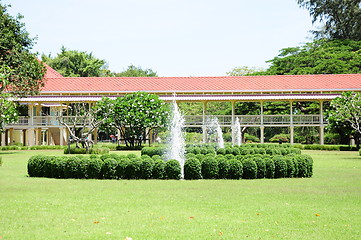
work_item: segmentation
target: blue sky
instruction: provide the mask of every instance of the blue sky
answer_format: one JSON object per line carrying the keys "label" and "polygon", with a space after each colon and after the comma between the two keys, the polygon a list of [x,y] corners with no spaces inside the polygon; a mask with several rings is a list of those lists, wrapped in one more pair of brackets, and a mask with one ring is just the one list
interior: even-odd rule
{"label": "blue sky", "polygon": [[34,51],[55,56],[63,45],[68,49],[92,52],[95,57],[106,60],[111,71],[119,72],[127,68],[131,64],[156,71],[159,76],[222,76],[236,66],[267,67],[266,61],[275,57],[282,48],[297,46],[311,40],[309,30],[314,29],[308,11],[298,7],[296,0],[136,0],[5,0],[1,3],[12,3],[9,12],[13,15],[19,13],[24,16],[23,21],[26,25],[26,29],[33,37],[38,36],[37,43],[34,47]]}

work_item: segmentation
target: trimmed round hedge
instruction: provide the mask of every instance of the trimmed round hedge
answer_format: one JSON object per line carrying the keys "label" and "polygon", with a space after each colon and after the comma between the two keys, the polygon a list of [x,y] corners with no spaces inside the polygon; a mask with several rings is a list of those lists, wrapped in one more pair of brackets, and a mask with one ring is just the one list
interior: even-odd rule
{"label": "trimmed round hedge", "polygon": [[[201,147],[193,146],[192,152],[186,154],[186,160],[184,166],[184,179],[254,179],[258,178],[311,177],[313,174],[313,159],[308,155],[294,153],[291,147],[284,147],[277,149],[276,145],[272,147],[267,147],[255,144],[253,147],[230,147],[216,150],[218,154],[209,145],[203,151]],[[181,168],[179,162],[175,160],[164,161],[161,155],[159,155],[161,151],[154,148],[144,148],[143,154],[148,151],[151,155],[143,155],[139,158],[135,154],[121,155],[110,153],[99,155],[48,156],[42,155],[37,155],[30,158],[28,162],[28,173],[30,177],[68,178],[99,179],[181,179]],[[268,151],[275,153],[279,153],[279,155],[274,155],[262,154]],[[258,153],[256,154],[242,154],[246,152]],[[291,153],[286,155],[283,153]]]}

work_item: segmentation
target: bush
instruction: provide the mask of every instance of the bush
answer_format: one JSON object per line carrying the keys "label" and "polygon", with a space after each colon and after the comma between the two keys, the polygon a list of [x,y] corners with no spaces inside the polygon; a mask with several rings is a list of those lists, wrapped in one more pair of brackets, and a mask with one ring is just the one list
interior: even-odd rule
{"label": "bush", "polygon": [[265,177],[271,179],[269,178],[274,178],[275,172],[275,166],[274,161],[270,158],[269,158],[265,160],[266,168],[266,170]]}
{"label": "bush", "polygon": [[[124,178],[129,179],[139,179],[139,175],[141,162],[138,158],[132,157],[133,158],[129,158],[129,161],[125,168],[124,173]],[[129,153],[128,157],[130,155]]]}
{"label": "bush", "polygon": [[200,161],[196,158],[190,158],[185,161],[184,168],[184,178],[187,179],[200,179],[202,178],[201,171],[201,165]]}
{"label": "bush", "polygon": [[28,173],[30,177],[44,177],[45,175],[44,170],[44,166],[45,162],[48,157],[44,155],[35,155],[30,158],[28,162]]}
{"label": "bush", "polygon": [[285,161],[287,166],[286,175],[285,177],[291,178],[296,176],[295,175],[296,172],[294,160],[292,156],[288,156],[284,158],[284,162]]}
{"label": "bush", "polygon": [[165,163],[164,171],[165,169],[165,178],[168,179],[174,179],[179,180],[181,177],[181,168],[180,164],[177,160],[173,159],[170,160]]}
{"label": "bush", "polygon": [[91,157],[88,162],[87,175],[86,177],[90,179],[99,179],[102,177],[101,174],[102,169],[103,165],[103,161],[101,159],[97,158]]}
{"label": "bush", "polygon": [[218,157],[217,155],[218,167],[219,171],[218,172],[218,179],[226,179],[228,175],[229,168],[230,166],[229,167],[229,162],[226,158],[222,156],[223,157]]}
{"label": "bush", "polygon": [[257,178],[257,166],[256,162],[251,159],[246,159],[242,162],[243,166],[243,178],[246,179],[253,179]]}
{"label": "bush", "polygon": [[84,148],[80,148],[72,147],[71,146],[70,151],[69,153],[69,148],[65,148],[64,150],[64,154],[87,154],[87,150]]}
{"label": "bush", "polygon": [[151,179],[152,177],[153,170],[154,164],[154,160],[151,158],[149,157],[141,160],[140,169],[140,178],[143,179]]}
{"label": "bush", "polygon": [[160,156],[164,155],[165,151],[165,149],[160,147],[143,147],[141,150],[141,155],[147,155],[151,157],[155,155],[159,155]]}
{"label": "bush", "polygon": [[227,178],[230,179],[240,179],[242,177],[243,171],[243,167],[241,162],[235,159],[232,159],[228,161],[229,165],[229,169],[227,174]]}
{"label": "bush", "polygon": [[165,166],[165,162],[161,159],[160,158],[155,160],[154,159],[154,163],[152,175],[154,179],[162,179],[164,178],[165,170],[164,171]]}
{"label": "bush", "polygon": [[117,178],[120,179],[127,179],[128,176],[126,174],[126,170],[129,164],[130,164],[130,160],[126,157],[125,158],[121,158],[117,160],[117,168],[116,170],[117,174]]}
{"label": "bush", "polygon": [[275,169],[275,173],[274,177],[277,178],[282,178],[286,177],[287,169],[287,165],[282,156],[275,156],[274,159]]}
{"label": "bush", "polygon": [[257,178],[265,178],[266,172],[266,164],[264,160],[260,157],[254,157],[253,159],[257,166]]}
{"label": "bush", "polygon": [[221,155],[225,155],[226,153],[226,149],[224,148],[221,148],[217,149],[217,154]]}
{"label": "bush", "polygon": [[111,154],[107,153],[108,154],[104,154],[100,156],[100,159],[104,161],[106,159],[111,158],[115,160],[119,160],[120,158],[120,156],[118,154],[112,153]]}
{"label": "bush", "polygon": [[101,170],[101,174],[104,179],[116,179],[117,177],[117,168],[118,162],[113,158],[108,158],[104,160],[103,159],[103,164]]}
{"label": "bush", "polygon": [[2,157],[0,155],[0,165],[1,167],[3,162],[2,161]]}
{"label": "bush", "polygon": [[218,162],[214,157],[209,156],[205,158],[205,159],[202,163],[201,171],[203,179],[216,179],[218,176],[219,169]]}

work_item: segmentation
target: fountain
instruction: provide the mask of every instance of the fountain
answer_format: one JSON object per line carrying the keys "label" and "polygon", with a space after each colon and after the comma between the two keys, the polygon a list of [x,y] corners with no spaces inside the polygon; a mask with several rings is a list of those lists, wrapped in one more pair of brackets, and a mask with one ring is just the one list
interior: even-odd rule
{"label": "fountain", "polygon": [[172,112],[171,119],[169,125],[170,138],[169,139],[169,145],[167,153],[167,160],[174,159],[178,161],[179,161],[181,168],[181,177],[183,180],[184,176],[184,168],[185,156],[184,158],[185,150],[185,141],[184,136],[182,131],[184,127],[184,123],[185,121],[183,117],[180,112],[175,100],[173,100],[172,108]]}
{"label": "fountain", "polygon": [[240,146],[242,144],[242,140],[241,129],[239,118],[237,117],[233,126],[234,141],[237,146]]}
{"label": "fountain", "polygon": [[212,139],[212,135],[214,134],[213,139],[217,142],[218,148],[224,148],[224,143],[222,130],[218,121],[218,117],[214,117],[210,119],[207,122],[206,126],[208,131],[207,132],[209,138]]}

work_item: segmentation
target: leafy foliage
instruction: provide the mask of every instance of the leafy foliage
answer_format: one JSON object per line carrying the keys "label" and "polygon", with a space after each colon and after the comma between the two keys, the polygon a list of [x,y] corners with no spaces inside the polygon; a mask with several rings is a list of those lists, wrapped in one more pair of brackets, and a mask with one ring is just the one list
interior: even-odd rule
{"label": "leafy foliage", "polygon": [[353,134],[358,148],[360,144],[359,139],[361,135],[361,94],[359,93],[346,92],[342,94],[342,96],[334,99],[331,102],[332,109],[327,113],[328,117],[328,120],[330,124],[329,128],[335,128],[342,127],[345,133]]}
{"label": "leafy foliage", "polygon": [[283,48],[278,56],[269,61],[271,65],[267,71],[255,73],[254,75],[294,75],[317,74],[338,74],[361,73],[361,41],[343,40],[316,40],[299,47]]}
{"label": "leafy foliage", "polygon": [[324,37],[334,39],[350,39],[358,41],[361,41],[361,9],[360,0],[298,0],[298,4],[302,7],[306,8],[310,13],[313,19],[313,23],[317,21],[324,22],[324,28],[320,31],[314,31],[316,37]]}
{"label": "leafy foliage", "polygon": [[120,73],[113,73],[112,76],[119,77],[157,77],[157,73],[155,72],[151,69],[143,69],[139,66],[137,67],[133,65],[129,65],[127,69]]}
{"label": "leafy foliage", "polygon": [[105,98],[97,104],[103,109],[107,110],[103,112],[99,112],[98,119],[104,119],[104,113],[109,117],[106,123],[109,124],[113,124],[121,133],[122,137],[125,141],[126,145],[132,147],[136,146],[141,146],[143,142],[149,135],[152,129],[164,126],[168,118],[168,112],[165,103],[156,95],[143,92],[134,92],[136,93],[127,94],[123,97],[119,97],[114,100],[107,98]]}
{"label": "leafy foliage", "polygon": [[4,126],[7,124],[17,121],[18,117],[18,113],[16,108],[16,104],[14,101],[8,100],[10,96],[11,95],[5,94],[3,93],[2,95],[0,92],[0,133],[3,132]]}
{"label": "leafy foliage", "polygon": [[196,158],[190,158],[186,160],[184,166],[184,178],[187,179],[200,179],[202,178],[201,169],[201,165],[200,161]]}
{"label": "leafy foliage", "polygon": [[65,77],[101,77],[106,67],[106,63],[105,60],[101,60],[94,57],[92,53],[88,53],[83,51],[68,50],[63,46],[60,53],[58,53],[56,57],[52,57],[50,53],[47,57],[46,55],[42,55],[42,60]]}
{"label": "leafy foliage", "polygon": [[36,55],[30,52],[33,46],[35,39],[29,37],[29,33],[26,31],[24,23],[21,22],[22,16],[18,15],[14,17],[7,13],[7,9],[9,6],[0,4],[0,82],[0,94],[6,91],[11,91],[12,94],[17,95],[32,95],[38,92],[44,84],[43,78],[45,73],[45,67],[37,60]]}

